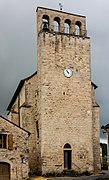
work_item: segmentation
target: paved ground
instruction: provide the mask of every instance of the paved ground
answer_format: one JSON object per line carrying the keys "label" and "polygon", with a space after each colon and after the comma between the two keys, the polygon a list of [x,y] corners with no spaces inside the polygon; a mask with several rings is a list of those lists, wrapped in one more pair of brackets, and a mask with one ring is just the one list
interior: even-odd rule
{"label": "paved ground", "polygon": [[88,176],[74,177],[61,177],[49,178],[35,177],[31,178],[31,180],[109,180],[109,174],[101,174],[103,175],[92,176]]}
{"label": "paved ground", "polygon": [[76,177],[57,177],[51,178],[37,177],[32,177],[31,180],[109,180],[109,174],[106,172],[102,172],[104,173],[94,176],[95,175],[90,176],[86,176]]}
{"label": "paved ground", "polygon": [[74,177],[66,177],[62,178],[64,177],[60,178],[48,178],[48,180],[109,180],[109,174],[102,174],[104,175],[92,176],[88,176]]}

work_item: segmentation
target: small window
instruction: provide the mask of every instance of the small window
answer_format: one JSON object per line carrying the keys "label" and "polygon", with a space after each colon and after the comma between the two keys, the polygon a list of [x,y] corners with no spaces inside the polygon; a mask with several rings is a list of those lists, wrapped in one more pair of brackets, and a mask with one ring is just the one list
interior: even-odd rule
{"label": "small window", "polygon": [[81,35],[81,22],[77,21],[75,24],[75,35],[79,35],[77,36]]}
{"label": "small window", "polygon": [[64,23],[64,33],[65,33],[69,34],[70,32],[70,27],[71,21],[68,19],[66,19]]}
{"label": "small window", "polygon": [[60,30],[60,19],[57,17],[55,17],[54,20],[54,30],[55,32],[59,32]]}
{"label": "small window", "polygon": [[36,121],[36,126],[37,134],[37,138],[39,138],[39,128],[38,121]]}
{"label": "small window", "polygon": [[5,134],[0,134],[0,148],[7,148],[7,135]]}
{"label": "small window", "polygon": [[0,148],[5,149],[13,150],[13,135],[11,134],[7,134],[1,133],[0,136]]}

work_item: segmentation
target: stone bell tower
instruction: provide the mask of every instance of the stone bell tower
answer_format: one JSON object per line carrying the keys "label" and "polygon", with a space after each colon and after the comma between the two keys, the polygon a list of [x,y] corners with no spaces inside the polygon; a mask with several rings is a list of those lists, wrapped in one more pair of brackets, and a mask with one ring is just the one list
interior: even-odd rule
{"label": "stone bell tower", "polygon": [[[96,106],[97,110],[93,111],[93,95],[92,91],[95,87],[95,85],[91,83],[90,53],[90,39],[87,35],[86,30],[86,17],[55,10],[39,7],[37,9],[37,24],[38,46],[37,51],[38,57],[37,76],[38,80],[37,89],[37,123],[39,127],[38,134],[38,143],[39,155],[40,163],[39,168],[42,174],[58,172],[62,172],[64,170],[73,170],[77,171],[82,172],[86,171],[93,172],[95,167],[94,164],[96,164],[96,169],[100,170],[99,169],[100,165],[99,160],[99,113],[98,106]],[[94,121],[97,123],[96,132],[92,130],[94,126]],[[94,155],[94,151],[96,155],[96,160]],[[93,117],[95,118],[93,121]]]}

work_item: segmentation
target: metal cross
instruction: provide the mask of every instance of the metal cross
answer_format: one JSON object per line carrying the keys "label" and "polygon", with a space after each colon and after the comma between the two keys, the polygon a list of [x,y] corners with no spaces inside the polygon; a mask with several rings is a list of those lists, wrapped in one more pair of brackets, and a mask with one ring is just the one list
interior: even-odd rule
{"label": "metal cross", "polygon": [[60,8],[60,11],[62,11],[63,6],[60,2],[59,4]]}

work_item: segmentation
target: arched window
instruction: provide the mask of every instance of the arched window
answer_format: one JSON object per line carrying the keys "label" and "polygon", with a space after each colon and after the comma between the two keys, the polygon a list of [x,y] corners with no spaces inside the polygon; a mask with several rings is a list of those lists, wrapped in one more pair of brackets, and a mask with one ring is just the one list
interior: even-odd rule
{"label": "arched window", "polygon": [[71,150],[71,145],[67,143],[67,144],[64,145],[64,150],[66,148],[70,148]]}
{"label": "arched window", "polygon": [[66,19],[64,23],[64,33],[68,33],[69,35],[70,31],[70,27],[71,21],[68,19]]}
{"label": "arched window", "polygon": [[78,20],[75,24],[75,35],[79,35],[77,36],[81,35],[81,22],[79,21]]}
{"label": "arched window", "polygon": [[55,32],[59,32],[60,28],[60,18],[56,17],[54,19],[54,30]]}
{"label": "arched window", "polygon": [[71,165],[72,159],[71,161],[72,157],[72,154],[71,145],[67,143],[67,144],[64,145],[64,168],[67,169],[71,169]]}
{"label": "arched window", "polygon": [[47,15],[43,15],[42,20],[42,29],[45,31],[49,30],[49,16]]}

